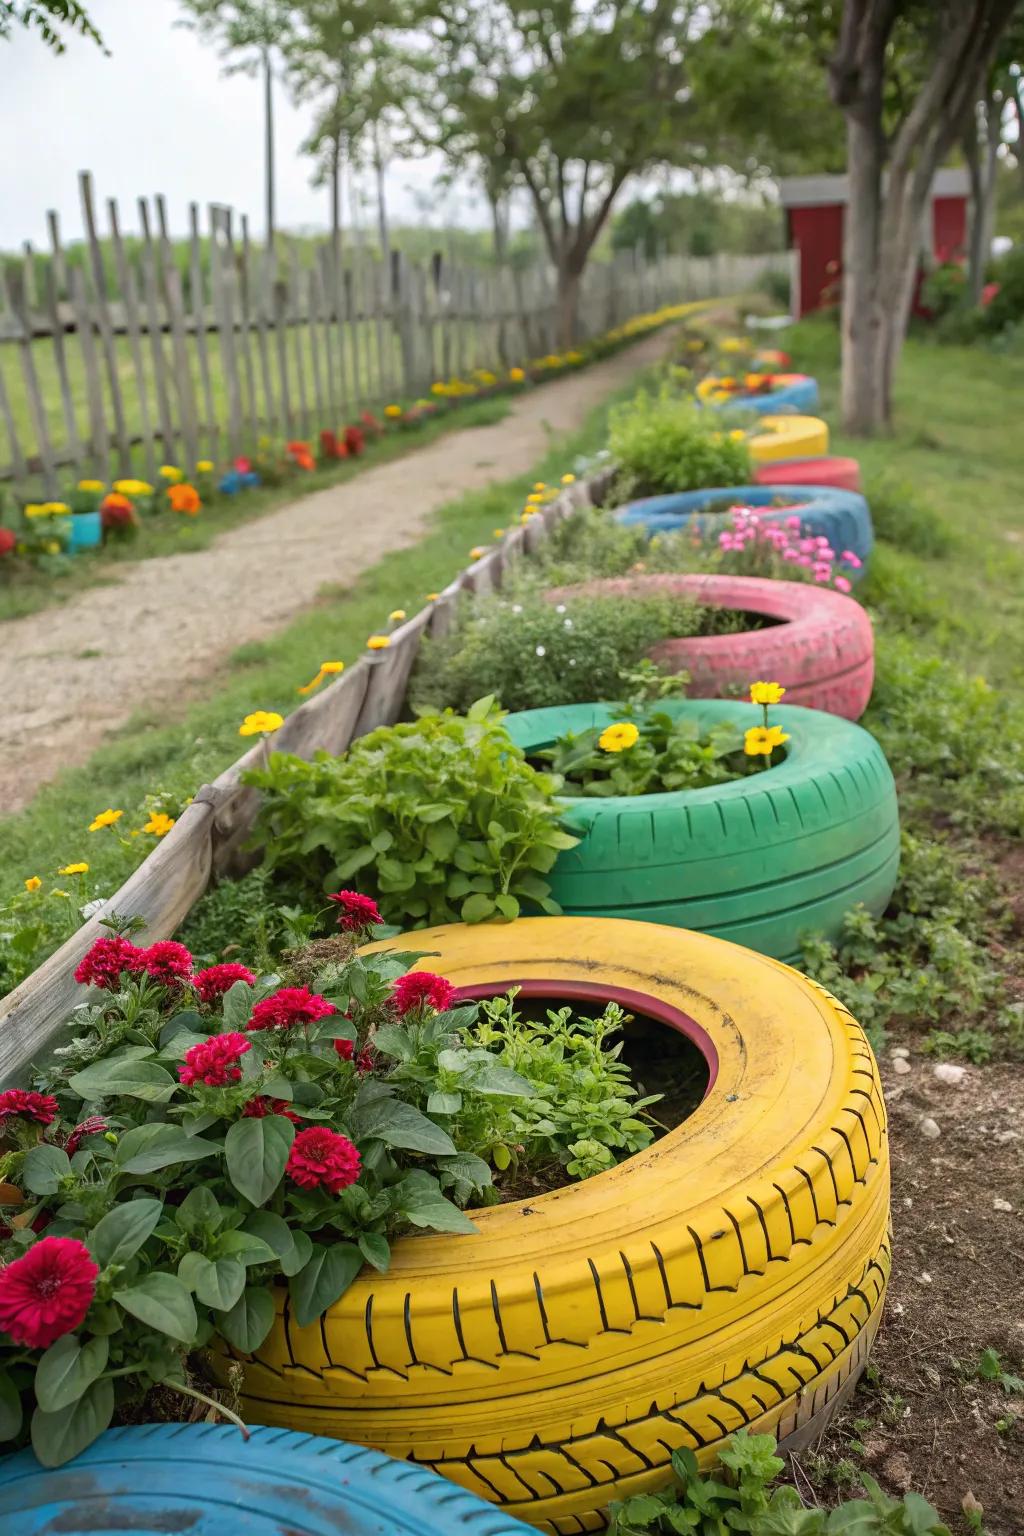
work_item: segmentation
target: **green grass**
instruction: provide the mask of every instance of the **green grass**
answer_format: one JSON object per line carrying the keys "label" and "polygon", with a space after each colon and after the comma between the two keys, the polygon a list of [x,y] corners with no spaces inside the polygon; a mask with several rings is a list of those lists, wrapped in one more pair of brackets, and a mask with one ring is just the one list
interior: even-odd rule
{"label": "green grass", "polygon": [[[389,611],[398,606],[414,613],[428,592],[440,590],[467,561],[471,547],[490,542],[494,526],[506,526],[517,514],[532,483],[539,478],[553,481],[580,455],[603,445],[608,405],[631,391],[632,385],[592,412],[580,432],[552,438],[548,453],[513,480],[461,497],[438,510],[424,539],[414,547],[389,554],[344,592],[325,590],[299,619],[272,639],[239,647],[207,684],[201,698],[186,705],[162,695],[152,697],[88,763],[44,787],[26,810],[0,823],[0,917],[8,896],[24,904],[23,879],[37,874],[49,889],[59,865],[85,860],[91,868],[73,892],[78,901],[112,893],[153,840],[120,838],[118,828],[89,833],[87,827],[96,812],[109,806],[126,811],[121,824],[127,833],[145,820],[140,808],[146,794],[161,793],[171,810],[236,759],[249,743],[238,736],[238,725],[252,709],[292,710],[299,702],[295,689],[315,674],[322,658],[356,659],[369,634],[381,628]],[[56,917],[49,925],[55,939],[62,937]]]}
{"label": "green grass", "polygon": [[[147,517],[134,541],[108,544],[99,549],[49,563],[45,569],[19,566],[6,575],[0,567],[0,623],[67,601],[84,589],[116,578],[117,569],[142,559],[203,550],[222,532],[261,517],[317,491],[347,481],[367,467],[405,455],[454,429],[493,425],[503,420],[511,408],[511,395],[474,401],[437,417],[413,431],[393,433],[368,444],[362,457],[326,464],[309,473],[296,473],[282,485],[261,487],[233,496],[218,496],[194,519],[168,513]],[[4,501],[0,488],[0,510]]]}

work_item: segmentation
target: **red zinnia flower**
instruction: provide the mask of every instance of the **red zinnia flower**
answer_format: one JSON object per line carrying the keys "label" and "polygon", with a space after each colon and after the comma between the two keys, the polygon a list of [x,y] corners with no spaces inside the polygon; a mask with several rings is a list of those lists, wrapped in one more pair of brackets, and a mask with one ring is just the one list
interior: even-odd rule
{"label": "red zinnia flower", "polygon": [[412,971],[397,980],[393,986],[392,1000],[399,1014],[403,1015],[423,1005],[441,1012],[450,1007],[455,995],[455,990],[445,978],[426,971]]}
{"label": "red zinnia flower", "polygon": [[11,553],[16,547],[16,536],[12,530],[0,527],[0,556],[4,556]]}
{"label": "red zinnia flower", "polygon": [[233,467],[240,474],[247,474],[251,472],[252,468],[251,462],[248,457],[239,457],[235,459]]}
{"label": "red zinnia flower", "polygon": [[347,454],[358,457],[363,451],[365,446],[365,433],[358,426],[349,426],[344,429],[343,439]]}
{"label": "red zinnia flower", "polygon": [[59,1338],[77,1328],[85,1319],[93,1298],[99,1269],[83,1243],[72,1238],[46,1237],[0,1272],[0,1327],[15,1343],[35,1349],[46,1349]]}
{"label": "red zinnia flower", "polygon": [[237,982],[242,981],[251,986],[255,985],[256,976],[243,965],[231,962],[211,966],[195,974],[192,979],[192,984],[202,1001],[207,1004],[213,1004]]}
{"label": "red zinnia flower", "polygon": [[360,1156],[358,1150],[348,1138],[323,1126],[314,1126],[296,1133],[285,1170],[297,1184],[304,1188],[322,1187],[335,1194],[357,1181],[360,1169]]}
{"label": "red zinnia flower", "polygon": [[121,973],[137,974],[144,968],[144,951],[120,935],[98,938],[78,965],[74,973],[75,982],[111,990],[117,990]]}
{"label": "red zinnia flower", "polygon": [[375,925],[383,923],[383,919],[376,903],[371,898],[354,891],[342,890],[328,897],[331,902],[338,904],[342,909],[338,917],[338,926],[344,931],[355,931]]}
{"label": "red zinnia flower", "polygon": [[159,941],[142,951],[142,968],[150,977],[166,986],[172,986],[191,979],[193,962],[191,953],[185,946],[174,941]]}
{"label": "red zinnia flower", "polygon": [[237,1064],[240,1058],[252,1048],[251,1042],[241,1033],[231,1032],[209,1038],[193,1046],[186,1052],[183,1065],[178,1068],[179,1080],[188,1087],[198,1081],[210,1086],[223,1087],[241,1079],[241,1069]]}
{"label": "red zinnia flower", "polygon": [[320,431],[319,437],[321,456],[327,459],[338,459],[339,455],[339,444],[335,433],[328,429]]}
{"label": "red zinnia flower", "polygon": [[69,1136],[65,1146],[65,1150],[69,1158],[76,1152],[82,1140],[88,1137],[105,1133],[108,1129],[108,1122],[100,1116],[90,1116],[86,1120],[75,1126]]}
{"label": "red zinnia flower", "polygon": [[312,993],[305,987],[281,989],[270,997],[258,1003],[254,1008],[247,1027],[251,1030],[270,1028],[285,1028],[317,1021],[336,1013],[338,1008],[322,996]]}
{"label": "red zinnia flower", "polygon": [[60,1110],[56,1098],[31,1091],[16,1089],[10,1089],[0,1093],[0,1126],[9,1119],[22,1118],[39,1124],[44,1127],[51,1124]]}
{"label": "red zinnia flower", "polygon": [[350,1040],[342,1038],[335,1038],[334,1043],[334,1049],[341,1059],[348,1061],[352,1060],[354,1056],[354,1042]]}
{"label": "red zinnia flower", "polygon": [[273,1099],[262,1095],[258,1095],[246,1102],[241,1114],[245,1118],[264,1118],[270,1115],[280,1115],[298,1125],[303,1123],[302,1119],[292,1111],[287,1100]]}

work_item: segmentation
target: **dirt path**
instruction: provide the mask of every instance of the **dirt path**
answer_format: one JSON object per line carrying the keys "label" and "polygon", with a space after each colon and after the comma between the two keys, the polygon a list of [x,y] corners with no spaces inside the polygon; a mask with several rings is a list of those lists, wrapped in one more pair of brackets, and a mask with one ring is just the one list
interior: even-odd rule
{"label": "dirt path", "polygon": [[40,786],[65,768],[83,763],[110,730],[123,723],[145,698],[169,688],[177,695],[209,675],[228,651],[284,628],[326,583],[350,585],[389,551],[418,541],[433,511],[458,495],[519,474],[546,452],[551,434],[578,429],[590,409],[664,351],[665,337],[657,333],[609,360],[516,399],[507,417],[497,425],[450,432],[426,447],[224,534],[207,550],[138,562],[112,584],[89,590],[67,604],[3,625],[0,652],[0,698],[3,702],[5,733],[0,749],[0,803],[8,814],[26,803]]}

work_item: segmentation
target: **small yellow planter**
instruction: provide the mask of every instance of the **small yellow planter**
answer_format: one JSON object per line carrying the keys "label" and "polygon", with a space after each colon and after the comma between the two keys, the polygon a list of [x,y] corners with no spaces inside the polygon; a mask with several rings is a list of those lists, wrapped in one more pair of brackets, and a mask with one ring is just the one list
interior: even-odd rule
{"label": "small yellow planter", "polygon": [[748,439],[748,449],[755,464],[798,457],[823,456],[829,452],[829,430],[827,424],[819,418],[795,414],[785,414],[776,416],[765,416],[759,425],[763,429]]}
{"label": "small yellow planter", "polygon": [[432,1468],[549,1533],[600,1531],[608,1501],[667,1484],[673,1447],[691,1446],[706,1466],[735,1429],[772,1430],[791,1445],[813,1436],[862,1370],[880,1317],[888,1272],[889,1178],[884,1109],[874,1060],[861,1029],[828,993],[777,961],[702,934],[622,920],[542,917],[503,925],[441,927],[411,936],[429,966],[463,988],[499,992],[516,982],[540,997],[584,1000],[595,1011],[610,997],[689,1036],[708,1062],[710,1085],[700,1108],[651,1147],[603,1175],[555,1192],[475,1213],[477,1235],[402,1238],[386,1275],[366,1271],[316,1326],[296,1327],[280,1287],[275,1325],[257,1355],[245,1362],[241,1410],[251,1421],[357,1441]]}

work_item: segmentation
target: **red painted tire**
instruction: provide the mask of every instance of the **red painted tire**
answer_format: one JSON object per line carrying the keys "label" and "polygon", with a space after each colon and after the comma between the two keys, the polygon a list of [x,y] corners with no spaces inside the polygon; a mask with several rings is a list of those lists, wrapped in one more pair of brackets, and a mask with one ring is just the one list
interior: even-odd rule
{"label": "red painted tire", "polygon": [[780,621],[763,629],[725,635],[665,640],[651,649],[650,656],[668,670],[691,672],[690,698],[742,697],[753,680],[777,681],[787,688],[786,702],[816,709],[852,720],[860,718],[870,698],[874,672],[873,631],[866,611],[850,596],[802,583],[741,576],[657,574],[644,576],[599,580],[580,586],[555,589],[545,594],[550,601],[563,601],[573,595],[649,595],[662,592],[687,597],[704,606],[733,608],[770,617]]}
{"label": "red painted tire", "polygon": [[785,484],[818,485],[856,492],[861,492],[860,465],[854,458],[831,456],[820,456],[770,461],[756,467],[754,477],[755,483],[762,485]]}

